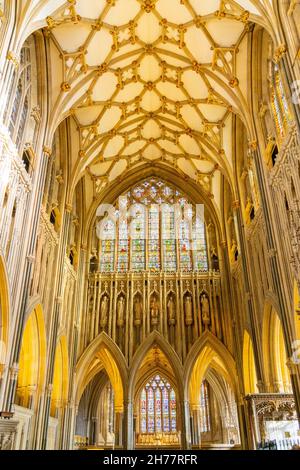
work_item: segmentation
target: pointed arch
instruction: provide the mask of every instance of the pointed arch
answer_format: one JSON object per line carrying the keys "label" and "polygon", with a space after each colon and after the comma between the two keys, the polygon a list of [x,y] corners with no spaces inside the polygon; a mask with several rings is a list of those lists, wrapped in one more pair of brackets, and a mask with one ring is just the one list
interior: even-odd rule
{"label": "pointed arch", "polygon": [[3,258],[0,254],[0,375],[1,377],[2,369],[5,364],[8,339],[9,327],[9,309],[10,305],[9,284],[6,269],[5,263]]}
{"label": "pointed arch", "polygon": [[87,385],[92,379],[101,369],[105,369],[110,380],[115,394],[115,407],[122,409],[127,386],[128,372],[125,359],[119,348],[105,332],[102,332],[86,349],[80,358],[77,364],[76,369],[77,384],[76,389],[76,403],[79,403],[82,394]]}
{"label": "pointed arch", "polygon": [[247,330],[246,329],[244,333],[243,348],[243,365],[244,387],[245,393],[246,395],[258,392],[257,383],[257,378],[255,362],[253,348],[252,340]]}
{"label": "pointed arch", "polygon": [[32,407],[31,402],[34,396],[36,399],[40,394],[43,388],[45,380],[46,362],[46,353],[47,349],[46,342],[46,336],[43,309],[39,303],[30,314],[27,319],[23,333],[20,356],[19,363],[19,370],[17,390],[17,396],[20,404],[25,407]]}
{"label": "pointed arch", "polygon": [[66,336],[62,336],[57,344],[55,356],[54,366],[53,385],[53,389],[51,397],[51,410],[50,412],[52,416],[55,416],[56,410],[63,406],[67,401],[68,397],[69,383],[69,361],[67,344],[67,340]]}
{"label": "pointed arch", "polygon": [[206,331],[192,347],[186,359],[184,366],[184,386],[185,398],[189,400],[191,404],[196,406],[198,404],[200,396],[200,385],[207,371],[211,367],[224,377],[231,386],[235,395],[238,396],[238,386],[236,364],[233,357],[221,341],[208,331]]}
{"label": "pointed arch", "polygon": [[263,357],[263,361],[266,384],[266,386],[269,392],[291,392],[291,387],[289,373],[286,363],[287,361],[287,357],[283,331],[281,321],[277,312],[273,305],[267,301],[264,310],[262,335]]}
{"label": "pointed arch", "polygon": [[129,399],[133,399],[135,387],[136,385],[139,367],[140,367],[146,355],[151,349],[152,347],[157,346],[165,356],[171,367],[174,374],[179,395],[181,397],[183,390],[182,386],[183,382],[183,370],[182,365],[179,358],[177,354],[171,346],[165,339],[158,331],[153,331],[147,338],[139,347],[136,352],[133,358],[130,371],[128,390]]}

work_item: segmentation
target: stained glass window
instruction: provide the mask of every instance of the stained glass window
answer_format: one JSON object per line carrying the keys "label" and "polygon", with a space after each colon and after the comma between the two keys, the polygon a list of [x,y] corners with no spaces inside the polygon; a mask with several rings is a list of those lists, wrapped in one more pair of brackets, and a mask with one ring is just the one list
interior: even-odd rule
{"label": "stained glass window", "polygon": [[107,220],[104,224],[102,235],[101,247],[100,268],[102,272],[114,272],[114,266],[115,244],[115,224],[112,220]]}
{"label": "stained glass window", "polygon": [[119,204],[119,224],[118,236],[119,234],[118,241],[118,253],[117,272],[125,272],[128,270],[129,262],[128,264],[129,258],[128,254],[129,248],[129,238],[127,216],[127,197],[120,197]]}
{"label": "stained glass window", "polygon": [[143,433],[168,432],[176,432],[177,426],[176,397],[175,391],[167,381],[156,374],[145,386],[141,391],[139,408],[140,412],[140,432]]}
{"label": "stained glass window", "polygon": [[158,205],[151,205],[149,209],[149,236],[148,249],[149,257],[148,266],[151,271],[156,271],[160,270],[160,236],[159,238],[160,230],[159,224],[160,218],[160,211]]}
{"label": "stained glass window", "polygon": [[207,252],[206,245],[205,228],[205,224],[197,214],[194,224],[193,237],[193,244],[194,266],[194,271],[199,272],[203,271],[207,271],[208,267]]}
{"label": "stained glass window", "polygon": [[175,272],[177,265],[176,239],[175,218],[175,210],[174,206],[170,206],[165,203],[162,208],[162,233],[163,253],[164,271],[169,272]]}
{"label": "stained glass window", "polygon": [[145,206],[141,204],[135,204],[132,208],[131,214],[132,218],[131,227],[131,270],[138,272],[145,270],[145,222],[146,224],[145,215]]}
{"label": "stained glass window", "polygon": [[160,271],[169,272],[174,272],[178,271],[191,272],[207,271],[208,267],[205,233],[205,224],[197,215],[196,207],[177,189],[157,178],[152,178],[137,185],[120,198],[115,206],[117,239],[116,264],[117,272],[126,272],[130,270],[136,272],[147,270],[154,272]]}
{"label": "stained glass window", "polygon": [[208,380],[204,380],[201,385],[200,405],[201,409],[201,432],[209,432],[211,428],[210,419],[209,395],[209,385],[207,381]]}
{"label": "stained glass window", "polygon": [[192,271],[191,247],[191,230],[192,208],[185,204],[184,209],[185,213],[185,217],[179,223],[179,235],[180,251],[179,249],[180,257],[180,264],[181,270],[187,272]]}

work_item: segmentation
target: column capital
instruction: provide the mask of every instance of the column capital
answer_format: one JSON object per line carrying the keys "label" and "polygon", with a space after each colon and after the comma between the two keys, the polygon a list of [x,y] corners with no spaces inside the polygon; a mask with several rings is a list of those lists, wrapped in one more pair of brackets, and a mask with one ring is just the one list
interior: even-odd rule
{"label": "column capital", "polygon": [[281,60],[284,55],[286,54],[287,50],[287,48],[285,44],[281,44],[275,49],[273,57],[274,61],[278,64]]}
{"label": "column capital", "polygon": [[33,264],[35,261],[35,256],[31,254],[32,255],[28,255],[26,258],[29,264]]}
{"label": "column capital", "polygon": [[50,147],[46,146],[43,147],[43,154],[44,152],[45,156],[50,157],[52,154],[52,149]]}
{"label": "column capital", "polygon": [[235,211],[236,210],[240,208],[240,201],[238,200],[236,200],[232,202],[232,207]]}
{"label": "column capital", "polygon": [[15,68],[18,68],[20,64],[17,55],[12,51],[8,51],[6,56],[7,60],[13,64]]}
{"label": "column capital", "polygon": [[71,213],[73,208],[72,204],[68,203],[67,204],[66,202],[65,207],[66,212]]}

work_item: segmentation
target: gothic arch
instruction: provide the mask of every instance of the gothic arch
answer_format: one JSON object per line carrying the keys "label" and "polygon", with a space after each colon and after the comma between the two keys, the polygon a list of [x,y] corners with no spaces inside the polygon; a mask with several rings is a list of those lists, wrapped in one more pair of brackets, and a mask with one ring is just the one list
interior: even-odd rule
{"label": "gothic arch", "polygon": [[221,241],[224,237],[223,229],[220,221],[219,210],[215,202],[208,197],[196,182],[181,174],[173,168],[169,168],[161,164],[158,163],[150,165],[146,164],[137,169],[126,172],[121,181],[117,180],[112,182],[101,194],[101,198],[97,197],[93,203],[87,215],[87,222],[83,232],[83,238],[86,243],[91,235],[91,228],[95,222],[97,209],[101,203],[114,204],[120,195],[142,180],[152,177],[156,177],[160,178],[167,183],[171,184],[179,189],[196,204],[204,204],[206,209],[209,213],[216,227],[217,234]]}
{"label": "gothic arch", "polygon": [[42,391],[45,382],[46,362],[47,347],[43,308],[39,303],[31,312],[27,319],[23,333],[19,363],[20,365],[20,369],[18,377],[18,387],[17,392],[22,406],[30,407],[31,396],[38,397]]}
{"label": "gothic arch", "polygon": [[290,392],[290,381],[289,372],[286,364],[287,358],[284,336],[282,324],[279,316],[274,306],[270,303],[266,302],[264,309],[262,335],[263,361],[266,384],[266,386],[269,392]]}
{"label": "gothic arch", "polygon": [[6,350],[8,341],[9,325],[9,309],[10,305],[9,286],[7,274],[4,260],[0,254],[0,377],[2,370],[2,366],[4,366],[6,359]]}
{"label": "gothic arch", "polygon": [[66,336],[62,336],[57,343],[54,364],[53,387],[51,398],[51,412],[52,416],[55,416],[55,410],[62,407],[66,404],[68,398],[69,382],[69,360],[67,344],[67,340]]}
{"label": "gothic arch", "polygon": [[133,402],[137,380],[137,374],[138,370],[147,354],[153,346],[157,346],[162,352],[166,358],[170,365],[173,371],[175,377],[176,383],[176,387],[178,391],[179,397],[181,397],[183,392],[182,386],[183,370],[182,365],[179,358],[177,354],[174,350],[170,345],[159,332],[153,331],[143,343],[139,347],[134,355],[130,370],[128,392],[129,400],[131,399]]}
{"label": "gothic arch", "polygon": [[[76,403],[79,403],[82,394],[85,388],[95,375],[99,371],[104,368],[108,375],[114,389],[115,394],[116,406],[123,407],[124,396],[126,396],[126,390],[128,374],[127,367],[124,357],[120,350],[108,335],[103,331],[86,349],[79,359],[76,368]],[[98,365],[93,365],[93,361],[98,358],[100,362]]]}
{"label": "gothic arch", "polygon": [[245,394],[250,394],[258,392],[257,385],[257,378],[255,362],[252,339],[251,339],[250,335],[246,329],[244,333],[243,348],[243,364],[244,386]]}
{"label": "gothic arch", "polygon": [[214,368],[218,370],[229,382],[232,387],[235,394],[237,397],[238,388],[236,364],[233,357],[223,343],[210,332],[206,331],[194,344],[187,357],[184,366],[184,386],[185,398],[189,397],[191,384],[201,383],[202,379],[209,367],[210,363],[214,362]]}

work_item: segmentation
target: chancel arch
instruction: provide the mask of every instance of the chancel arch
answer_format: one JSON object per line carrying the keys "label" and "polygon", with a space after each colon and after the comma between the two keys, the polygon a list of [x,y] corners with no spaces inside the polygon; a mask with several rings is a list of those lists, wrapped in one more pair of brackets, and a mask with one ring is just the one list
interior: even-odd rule
{"label": "chancel arch", "polygon": [[138,350],[132,366],[132,370],[134,374],[130,379],[130,383],[133,387],[128,390],[133,393],[133,418],[135,425],[135,442],[132,444],[137,448],[165,447],[172,446],[179,449],[185,440],[185,426],[183,416],[182,399],[183,393],[182,370],[180,365],[174,357],[176,353],[166,350],[162,345],[164,340],[160,341],[156,334],[156,338],[152,336],[150,345],[142,345],[145,352],[141,354],[141,348]]}

